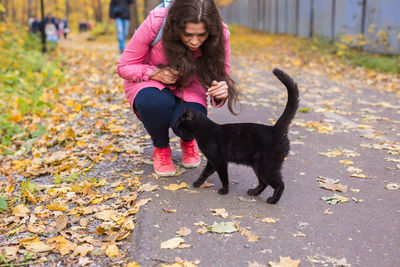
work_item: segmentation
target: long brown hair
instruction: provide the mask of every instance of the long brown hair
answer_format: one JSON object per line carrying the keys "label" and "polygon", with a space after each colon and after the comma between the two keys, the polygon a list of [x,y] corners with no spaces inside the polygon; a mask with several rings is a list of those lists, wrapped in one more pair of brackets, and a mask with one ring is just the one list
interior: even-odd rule
{"label": "long brown hair", "polygon": [[[225,69],[225,42],[223,32],[222,20],[218,10],[213,0],[175,0],[169,10],[162,38],[164,52],[168,61],[169,66],[179,71],[182,87],[190,83],[195,75],[204,88],[210,87],[213,80],[220,81],[226,81],[228,86],[228,107],[231,113],[237,115],[233,108],[238,100],[238,91],[235,83]],[[203,22],[209,35],[201,46],[202,55],[197,59],[194,58],[192,52],[181,42],[181,34],[185,31],[187,22],[198,23]]]}

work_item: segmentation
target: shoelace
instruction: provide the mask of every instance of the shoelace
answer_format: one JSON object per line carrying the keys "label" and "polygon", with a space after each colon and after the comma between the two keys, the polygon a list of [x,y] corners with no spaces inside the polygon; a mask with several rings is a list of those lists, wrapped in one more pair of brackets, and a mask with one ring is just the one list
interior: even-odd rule
{"label": "shoelace", "polygon": [[196,156],[195,151],[195,147],[194,142],[184,143],[184,151],[187,155],[191,157],[195,157]]}
{"label": "shoelace", "polygon": [[169,151],[166,149],[155,149],[151,158],[153,159],[155,156],[156,155],[159,160],[162,166],[163,165],[168,165],[169,163],[168,158],[170,158],[170,151]]}

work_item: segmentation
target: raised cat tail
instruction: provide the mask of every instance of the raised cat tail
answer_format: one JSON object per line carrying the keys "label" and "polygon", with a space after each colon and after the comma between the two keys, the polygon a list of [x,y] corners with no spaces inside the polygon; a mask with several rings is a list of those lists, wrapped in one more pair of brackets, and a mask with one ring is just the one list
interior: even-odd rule
{"label": "raised cat tail", "polygon": [[288,133],[288,128],[295,115],[298,108],[299,102],[299,93],[297,85],[289,75],[279,69],[275,68],[272,73],[286,86],[288,93],[288,100],[284,111],[274,126],[274,130],[279,134],[283,135]]}

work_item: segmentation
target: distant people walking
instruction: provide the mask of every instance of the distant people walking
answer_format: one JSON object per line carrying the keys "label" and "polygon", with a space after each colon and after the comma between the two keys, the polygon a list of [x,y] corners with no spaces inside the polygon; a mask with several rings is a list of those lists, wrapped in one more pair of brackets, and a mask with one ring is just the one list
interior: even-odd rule
{"label": "distant people walking", "polygon": [[66,39],[68,34],[70,31],[69,24],[66,18],[64,19],[60,22],[60,28],[64,37],[64,39]]}
{"label": "distant people walking", "polygon": [[119,48],[121,53],[124,51],[125,47],[125,43],[129,28],[130,18],[130,16],[129,5],[134,3],[136,1],[132,0],[111,0],[110,3],[109,12],[109,16],[110,18],[115,20],[116,26],[117,36],[119,44]]}

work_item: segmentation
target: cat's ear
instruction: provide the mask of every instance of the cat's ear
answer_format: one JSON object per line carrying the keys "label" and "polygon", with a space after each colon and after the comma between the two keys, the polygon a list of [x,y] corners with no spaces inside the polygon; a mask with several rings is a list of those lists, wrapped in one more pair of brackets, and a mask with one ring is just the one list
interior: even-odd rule
{"label": "cat's ear", "polygon": [[194,112],[192,110],[188,109],[186,113],[187,114],[187,118],[188,120],[192,120],[194,117]]}

